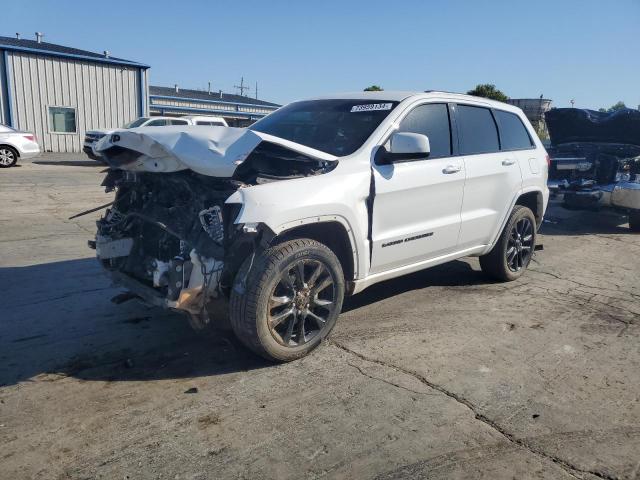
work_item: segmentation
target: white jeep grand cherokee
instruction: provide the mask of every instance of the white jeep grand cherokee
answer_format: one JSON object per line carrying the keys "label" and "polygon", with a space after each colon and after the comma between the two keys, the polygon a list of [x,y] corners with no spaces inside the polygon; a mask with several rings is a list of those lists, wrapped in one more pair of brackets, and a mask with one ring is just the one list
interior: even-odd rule
{"label": "white jeep grand cherokee", "polygon": [[111,166],[103,185],[116,192],[115,202],[99,221],[95,246],[99,259],[117,282],[148,303],[185,312],[198,329],[228,319],[237,337],[252,350],[272,360],[287,361],[299,358],[318,346],[333,328],[346,295],[358,293],[370,285],[465,256],[479,256],[482,270],[498,281],[516,280],[530,263],[548,198],[546,151],[520,109],[487,99],[439,92],[409,93],[384,91],[341,95],[291,103],[245,129],[222,127],[190,127],[142,128],[117,132],[104,138],[96,147]]}

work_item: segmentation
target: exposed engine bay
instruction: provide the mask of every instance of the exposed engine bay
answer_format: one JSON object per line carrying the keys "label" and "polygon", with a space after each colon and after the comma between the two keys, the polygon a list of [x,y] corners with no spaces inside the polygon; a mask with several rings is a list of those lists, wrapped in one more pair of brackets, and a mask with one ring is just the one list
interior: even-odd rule
{"label": "exposed engine bay", "polygon": [[551,160],[549,172],[549,188],[563,194],[565,207],[573,208],[597,208],[605,206],[631,210],[640,210],[640,112],[628,109],[612,113],[607,113],[575,109],[551,109],[545,116],[551,139],[552,145],[548,150]]}
{"label": "exposed engine bay", "polygon": [[96,249],[98,258],[116,282],[147,302],[159,306],[188,312],[193,327],[204,327],[221,307],[226,305],[236,274],[243,262],[259,248],[264,248],[274,236],[267,228],[235,224],[242,205],[224,203],[237,190],[268,182],[280,181],[322,174],[334,168],[336,163],[316,159],[277,144],[262,141],[237,167],[231,177],[215,177],[201,174],[189,169],[160,173],[145,171],[132,171],[120,168],[136,161],[142,154],[138,151],[113,145],[101,152],[111,167],[102,184],[108,192],[115,191],[115,201],[97,222],[96,241],[89,244]]}

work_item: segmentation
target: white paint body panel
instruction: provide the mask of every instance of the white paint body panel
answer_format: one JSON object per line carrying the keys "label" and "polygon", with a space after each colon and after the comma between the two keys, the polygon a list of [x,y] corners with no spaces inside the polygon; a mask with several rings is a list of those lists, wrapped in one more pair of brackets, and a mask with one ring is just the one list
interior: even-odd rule
{"label": "white paint body panel", "polygon": [[[460,218],[465,180],[465,174],[461,159],[443,158],[441,159],[423,160],[376,166],[373,168],[376,190],[373,214],[373,250],[371,270],[372,274],[418,262],[455,251],[457,247],[460,224]],[[442,171],[451,165],[460,166],[458,173],[446,174]],[[406,241],[417,236],[424,237]]]}
{"label": "white paint body panel", "polygon": [[98,155],[114,146],[123,147],[143,154],[134,162],[120,168],[133,171],[172,172],[189,169],[204,175],[220,177],[231,177],[235,170],[262,141],[274,143],[320,160],[331,161],[337,160],[335,156],[289,141],[263,133],[241,128],[214,126],[189,126],[143,127],[117,131],[100,139],[93,148]]}
{"label": "white paint body panel", "polygon": [[34,157],[40,154],[41,151],[38,142],[30,140],[23,135],[30,135],[25,132],[19,132],[9,129],[0,129],[0,145],[7,145],[12,147],[18,151],[19,157],[21,159],[26,159]]}
{"label": "white paint body panel", "polygon": [[[226,202],[242,204],[235,222],[241,224],[262,224],[278,234],[304,224],[333,221],[343,225],[350,239],[354,266],[354,293],[374,283],[469,255],[479,255],[489,251],[499,235],[517,199],[521,194],[532,191],[543,193],[544,209],[548,201],[546,152],[521,110],[510,105],[469,96],[436,92],[427,93],[389,92],[353,93],[325,98],[365,99],[400,102],[358,150],[350,155],[339,158],[281,139],[250,130],[219,127],[166,127],[162,129],[137,129],[121,132],[118,144],[142,152],[143,158],[128,169],[152,171],[173,171],[188,168],[206,175],[231,176],[238,161],[245,157],[262,141],[270,141],[320,160],[337,161],[336,167],[325,174],[240,188]],[[400,121],[414,106],[431,103],[463,103],[508,111],[519,115],[534,141],[536,147],[525,151],[431,159],[376,166],[373,160],[376,151],[398,127]],[[373,204],[371,246],[368,236],[370,226],[367,200],[370,194],[372,174],[376,192]],[[109,148],[111,141],[107,137],[99,142],[97,150]],[[402,239],[402,244],[386,247],[382,244]]]}

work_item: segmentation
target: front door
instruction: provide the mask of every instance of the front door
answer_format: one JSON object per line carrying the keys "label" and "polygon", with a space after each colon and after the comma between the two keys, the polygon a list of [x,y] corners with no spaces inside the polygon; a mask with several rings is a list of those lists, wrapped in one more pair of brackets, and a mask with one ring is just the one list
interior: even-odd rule
{"label": "front door", "polygon": [[450,116],[447,104],[440,103],[418,105],[410,111],[400,123],[399,131],[425,134],[429,138],[431,150],[429,158],[385,165],[373,165],[375,188],[372,221],[372,256],[371,273],[377,273],[412,264],[455,251],[459,234],[465,175],[463,159],[453,156]]}

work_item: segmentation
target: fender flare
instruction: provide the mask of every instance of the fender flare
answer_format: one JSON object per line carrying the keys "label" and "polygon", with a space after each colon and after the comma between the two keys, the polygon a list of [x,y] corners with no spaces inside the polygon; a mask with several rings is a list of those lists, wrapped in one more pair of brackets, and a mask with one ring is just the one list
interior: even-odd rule
{"label": "fender flare", "polygon": [[271,226],[266,223],[263,224],[272,231],[277,236],[292,230],[298,227],[311,224],[334,222],[341,224],[345,229],[350,244],[352,257],[354,278],[359,278],[360,268],[360,258],[357,244],[352,227],[347,219],[341,215],[336,215],[326,214],[324,215],[308,217],[284,223],[277,226]]}
{"label": "fender flare", "polygon": [[[500,227],[495,234],[487,248],[482,254],[485,254],[491,251],[497,242],[505,227],[511,213],[516,204],[517,201],[522,195],[533,192],[539,193],[544,196],[544,191],[536,186],[530,186],[532,187],[523,188],[518,191],[513,197],[509,207],[506,212],[501,222]],[[544,211],[541,217],[541,219],[544,215]]]}

